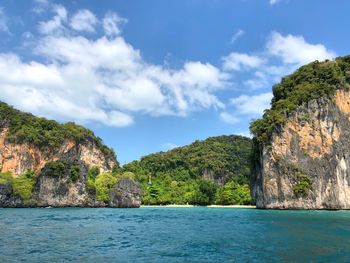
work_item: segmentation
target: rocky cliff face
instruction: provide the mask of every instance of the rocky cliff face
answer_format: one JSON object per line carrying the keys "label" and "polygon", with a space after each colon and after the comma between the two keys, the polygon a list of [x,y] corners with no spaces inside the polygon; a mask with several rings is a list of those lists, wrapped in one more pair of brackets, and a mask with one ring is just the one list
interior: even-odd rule
{"label": "rocky cliff face", "polygon": [[[59,148],[54,151],[42,151],[38,148],[29,144],[19,144],[7,143],[3,136],[0,142],[1,173],[10,172],[15,178],[29,170],[35,171],[37,175],[35,185],[30,200],[24,201],[16,194],[10,183],[0,184],[0,207],[65,207],[69,206],[88,207],[139,207],[141,202],[141,190],[139,185],[130,179],[121,179],[114,188],[109,191],[109,202],[103,202],[96,200],[95,195],[90,193],[88,189],[88,171],[90,167],[99,167],[100,172],[109,172],[116,163],[115,157],[104,154],[92,141],[85,144],[77,144],[68,140]],[[52,162],[65,164],[60,174],[53,175],[50,171],[50,166]],[[71,171],[71,167],[75,167],[78,174],[76,179],[72,180]]]}
{"label": "rocky cliff face", "polygon": [[[100,140],[90,131],[80,126],[69,124],[69,130],[63,125],[17,111],[2,103],[0,109],[0,146],[0,207],[23,207],[50,206],[54,207],[77,206],[102,207],[106,206],[115,207],[139,207],[141,191],[138,184],[129,179],[124,179],[124,183],[119,182],[114,188],[109,191],[109,202],[96,200],[95,189],[89,191],[88,178],[89,169],[93,167],[98,168],[98,173],[110,172],[114,166],[118,166],[116,158],[112,151],[102,144]],[[46,135],[53,130],[52,125],[58,132],[61,128],[66,130],[56,136],[64,136],[55,146],[35,143],[44,136],[51,138],[55,142],[55,136],[50,137]],[[19,119],[27,128],[25,133],[20,131],[16,133],[13,130],[20,130],[22,126],[17,125]],[[29,170],[34,178],[22,178]],[[75,131],[79,131],[79,141],[73,137]],[[31,142],[28,137],[34,134],[36,141]],[[93,182],[98,174],[94,174]],[[39,128],[35,127],[39,121]],[[12,129],[12,139],[9,139],[11,134]]]}
{"label": "rocky cliff face", "polygon": [[42,149],[30,143],[14,143],[6,141],[8,130],[9,129],[5,128],[0,133],[0,172],[10,172],[12,175],[17,176],[29,170],[39,173],[48,162],[64,159],[79,159],[89,166],[98,166],[102,172],[111,170],[116,161],[115,157],[112,155],[108,155],[103,153],[92,140],[88,140],[80,144],[75,143],[72,139],[68,139],[63,142],[63,144],[56,148],[52,149]]}
{"label": "rocky cliff face", "polygon": [[285,209],[350,209],[350,105],[350,92],[345,90],[337,90],[334,97],[330,99],[322,98],[310,101],[297,108],[280,131],[272,133],[270,145],[260,146],[260,155],[257,161],[256,173],[252,180],[252,192],[258,208]]}

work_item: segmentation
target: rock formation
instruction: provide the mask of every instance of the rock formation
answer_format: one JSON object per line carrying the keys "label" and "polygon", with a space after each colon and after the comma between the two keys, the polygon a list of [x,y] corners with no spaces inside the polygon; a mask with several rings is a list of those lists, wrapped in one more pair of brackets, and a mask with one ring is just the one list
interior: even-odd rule
{"label": "rock formation", "polygon": [[[62,207],[66,206],[117,207],[140,207],[140,189],[137,183],[130,179],[121,179],[115,186],[111,192],[111,199],[116,200],[116,191],[121,197],[116,202],[101,201],[97,200],[94,192],[88,190],[88,173],[91,168],[98,168],[99,173],[111,172],[112,168],[119,166],[114,153],[109,149],[90,131],[80,126],[69,124],[69,130],[63,125],[14,110],[6,104],[1,103],[0,114],[1,119],[0,134],[0,173],[8,177],[0,179],[0,207],[30,207],[43,206]],[[65,131],[52,137],[54,138],[64,135],[61,140],[51,146],[44,139],[47,134],[55,129]],[[30,171],[33,176],[33,184],[30,188],[21,181],[21,177]],[[25,201],[19,193],[24,192],[26,186],[31,191]],[[20,137],[24,132],[19,132],[24,126],[34,130],[30,133],[25,131],[25,136]],[[82,134],[81,138],[77,139],[71,134],[77,130]],[[36,130],[37,121],[41,123],[40,130]],[[23,126],[17,124],[19,118]],[[30,136],[36,136],[34,140],[30,140]],[[37,138],[44,142],[40,144]]]}
{"label": "rock formation", "polygon": [[[256,151],[256,172],[252,179],[251,189],[258,208],[279,209],[350,209],[350,93],[347,80],[344,76],[344,81],[334,82],[334,89],[330,93],[304,101],[295,109],[288,113],[284,112],[287,120],[281,125],[276,125],[267,141],[255,139]],[[276,112],[277,104],[276,94],[279,87],[274,90],[275,98],[272,103],[272,111]],[[324,80],[316,74],[316,85],[322,85]],[[332,67],[340,67],[343,60],[333,62]],[[289,78],[294,80],[301,75],[300,70]],[[255,121],[252,126],[253,132],[257,130],[255,126],[262,124]],[[331,62],[318,63],[317,69]],[[272,114],[266,112],[263,119],[267,120]],[[275,121],[264,122],[273,126]],[[263,132],[254,132],[257,137]],[[285,99],[293,99],[289,94]]]}

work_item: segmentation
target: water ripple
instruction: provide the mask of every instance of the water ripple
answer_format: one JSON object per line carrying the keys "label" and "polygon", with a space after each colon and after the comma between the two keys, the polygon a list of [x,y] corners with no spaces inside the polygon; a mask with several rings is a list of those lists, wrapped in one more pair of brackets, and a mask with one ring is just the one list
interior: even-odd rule
{"label": "water ripple", "polygon": [[262,262],[301,261],[350,262],[350,212],[344,211],[333,212],[327,211],[271,211],[244,209],[216,209],[196,208],[187,208],[93,209],[68,208],[64,209],[0,209],[0,262],[158,262]]}

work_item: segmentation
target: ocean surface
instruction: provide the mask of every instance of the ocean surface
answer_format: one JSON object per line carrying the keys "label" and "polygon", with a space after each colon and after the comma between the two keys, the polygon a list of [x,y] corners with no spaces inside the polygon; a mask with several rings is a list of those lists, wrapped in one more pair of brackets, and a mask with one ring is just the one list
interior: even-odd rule
{"label": "ocean surface", "polygon": [[163,262],[323,262],[350,262],[350,211],[274,211],[250,209],[216,208],[197,207],[191,208],[168,208],[147,207],[138,209],[89,209],[79,208],[51,209],[0,209],[0,262]]}

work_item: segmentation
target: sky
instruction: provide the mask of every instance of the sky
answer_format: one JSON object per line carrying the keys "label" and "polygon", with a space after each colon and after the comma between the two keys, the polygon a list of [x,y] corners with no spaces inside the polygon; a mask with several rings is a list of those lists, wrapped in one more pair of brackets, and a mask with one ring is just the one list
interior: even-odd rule
{"label": "sky", "polygon": [[153,0],[104,1],[80,0],[58,1],[48,0],[0,0],[0,100],[21,110],[62,122],[73,121],[92,129],[106,144],[114,149],[121,164],[137,159],[149,153],[163,151],[212,136],[231,134],[250,136],[249,125],[251,120],[261,117],[264,109],[268,108],[272,97],[271,89],[283,76],[291,73],[302,65],[315,60],[333,59],[350,53],[350,37],[348,29],[350,25],[350,0],[180,0],[175,1]]}

